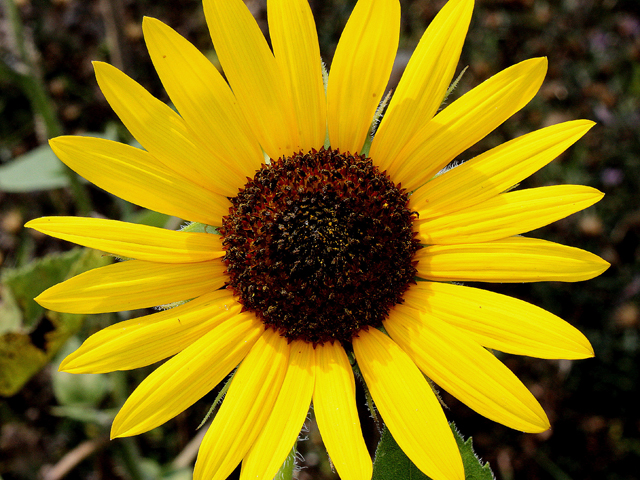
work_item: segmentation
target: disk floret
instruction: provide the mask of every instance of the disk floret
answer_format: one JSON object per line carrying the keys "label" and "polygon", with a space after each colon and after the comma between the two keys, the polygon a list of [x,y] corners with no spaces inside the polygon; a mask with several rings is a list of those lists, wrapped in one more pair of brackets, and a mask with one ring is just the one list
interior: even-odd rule
{"label": "disk floret", "polygon": [[407,193],[377,169],[367,157],[328,149],[321,149],[277,159],[262,167],[231,201],[233,205],[221,228],[230,288],[237,294],[245,310],[253,311],[264,323],[290,340],[301,339],[315,344],[336,340],[347,343],[362,329],[380,326],[392,306],[401,302],[403,294],[413,281],[416,271],[413,256],[419,246],[412,229],[416,214],[410,211]]}

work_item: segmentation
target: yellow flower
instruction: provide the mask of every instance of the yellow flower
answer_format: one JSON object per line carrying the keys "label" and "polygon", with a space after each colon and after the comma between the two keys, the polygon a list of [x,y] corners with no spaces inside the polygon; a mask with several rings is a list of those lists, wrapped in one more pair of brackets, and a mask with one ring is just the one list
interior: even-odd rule
{"label": "yellow flower", "polygon": [[582,281],[602,273],[609,264],[588,252],[520,235],[590,206],[603,196],[596,189],[570,185],[514,190],[510,189],[555,158],[591,128],[592,121],[570,121],[521,136],[436,176],[452,160],[497,127],[534,97],[546,74],[546,58],[534,58],[504,70],[438,112],[457,64],[473,8],[473,0],[450,0],[425,32],[389,104],[365,156],[361,153],[392,68],[399,37],[400,9],[398,0],[359,0],[336,49],[325,90],[318,41],[310,8],[305,0],[268,0],[268,17],[273,52],[241,0],[204,0],[206,19],[227,81],[197,49],[163,23],[147,17],[142,24],[150,56],[178,114],[111,65],[95,63],[98,82],[109,103],[145,150],[98,138],[59,137],[50,144],[63,163],[100,187],[139,206],[218,228],[218,232],[173,231],[95,218],[48,217],[28,222],[28,226],[53,236],[131,259],[82,274],[42,292],[36,301],[51,310],[82,313],[113,312],[181,302],[180,306],[112,325],[90,337],[60,368],[73,373],[96,373],[137,368],[171,357],[138,386],[116,417],[112,437],[137,435],[166,422],[201,398],[239,365],[224,401],[202,443],[194,474],[197,479],[224,479],[242,461],[242,478],[272,479],[296,440],[311,403],[328,453],[342,479],[370,479],[373,467],[361,433],[355,401],[354,358],[386,425],[411,460],[434,480],[465,478],[461,460],[441,406],[424,375],[487,418],[528,433],[549,429],[548,417],[530,392],[488,349],[543,358],[581,359],[594,355],[588,340],[576,329],[550,313],[513,298],[449,282]]}

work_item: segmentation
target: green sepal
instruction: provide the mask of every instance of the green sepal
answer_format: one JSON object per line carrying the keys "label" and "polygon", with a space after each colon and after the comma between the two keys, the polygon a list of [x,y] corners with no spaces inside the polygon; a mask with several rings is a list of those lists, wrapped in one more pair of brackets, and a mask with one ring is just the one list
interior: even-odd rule
{"label": "green sepal", "polygon": [[188,232],[198,233],[202,233],[219,234],[217,227],[212,226],[196,222],[192,222],[187,225],[181,229],[181,231]]}
{"label": "green sepal", "polygon": [[221,404],[230,386],[231,382],[234,377],[237,370],[236,368],[230,375],[226,381],[224,386],[222,387],[208,411],[207,413],[197,428],[198,429],[202,428],[214,412],[219,404]]}
{"label": "green sepal", "polygon": [[[397,444],[389,431],[385,426],[379,443],[377,447],[373,467],[373,473],[372,480],[432,480],[418,469]],[[482,463],[473,450],[471,437],[465,441],[453,423],[450,423],[463,462],[466,480],[494,480],[494,476],[488,463]]]}
{"label": "green sepal", "polygon": [[296,469],[297,447],[297,439],[290,452],[283,463],[281,467],[276,474],[272,480],[289,480],[293,479],[294,473]]}
{"label": "green sepal", "polygon": [[443,99],[441,103],[441,107],[443,107],[451,93],[456,89],[459,82],[469,67],[467,66],[466,66],[452,83],[447,90]]}

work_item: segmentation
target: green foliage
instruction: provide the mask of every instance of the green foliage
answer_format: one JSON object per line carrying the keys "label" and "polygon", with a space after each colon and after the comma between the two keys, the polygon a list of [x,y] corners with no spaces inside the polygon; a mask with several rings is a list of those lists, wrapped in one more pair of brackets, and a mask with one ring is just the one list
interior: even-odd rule
{"label": "green foliage", "polygon": [[465,441],[460,433],[456,428],[455,424],[451,423],[451,427],[459,449],[460,450],[464,467],[466,480],[494,480],[494,476],[488,462],[482,464],[482,462],[475,453],[473,449],[472,438],[470,437]]}
{"label": "green foliage", "polygon": [[32,299],[49,287],[81,272],[108,264],[112,259],[96,251],[77,248],[66,253],[51,255],[34,261],[21,269],[8,269],[2,274],[1,284],[2,300],[0,304],[0,395],[12,397],[36,373],[47,364],[69,337],[79,329],[85,316],[47,311]]}
{"label": "green foliage", "polygon": [[81,342],[76,337],[72,337],[61,349],[56,357],[58,361],[54,363],[56,371],[52,371],[52,383],[54,395],[59,404],[63,406],[92,406],[97,407],[105,397],[109,391],[108,376],[104,375],[84,374],[73,374],[56,370],[62,359],[79,347]]}
{"label": "green foliage", "polygon": [[48,145],[42,145],[0,167],[0,191],[19,193],[60,188],[69,186],[69,176],[65,173],[63,164],[56,156]]}
{"label": "green foliage", "polygon": [[[12,193],[23,193],[67,187],[73,187],[77,180],[77,175],[69,170],[57,157],[49,145],[45,144],[39,146],[28,152],[17,157],[7,164],[0,166],[0,191]],[[116,140],[118,134],[114,128],[107,128],[104,133],[85,133],[86,136]]]}
{"label": "green foliage", "polygon": [[[405,454],[396,442],[387,428],[385,427],[376,450],[372,480],[431,480],[428,476],[421,472]],[[495,480],[488,463],[483,464],[473,451],[471,438],[464,440],[453,423],[451,426],[461,455],[464,467],[466,480]]]}
{"label": "green foliage", "polygon": [[[547,56],[550,67],[541,91],[530,104],[457,160],[466,160],[502,142],[549,124],[580,118],[594,119],[599,124],[565,154],[522,184],[522,188],[565,183],[586,183],[608,194],[597,206],[536,232],[534,236],[583,248],[606,257],[613,265],[608,272],[594,280],[580,284],[488,285],[492,289],[530,301],[564,318],[584,332],[595,347],[596,359],[576,363],[560,363],[509,356],[509,366],[528,384],[533,384],[550,417],[556,419],[550,437],[523,435],[496,425],[468,422],[466,434],[484,432],[483,457],[493,460],[496,451],[505,454],[507,469],[501,476],[519,478],[624,478],[640,457],[637,405],[640,380],[638,251],[640,228],[637,211],[640,200],[638,113],[640,109],[639,16],[636,0],[596,2],[562,1],[477,2],[459,66],[470,65],[448,103],[500,70],[526,58]],[[139,35],[130,29],[144,15],[160,18],[195,41],[219,68],[199,2],[143,2],[128,9],[117,24],[128,29],[121,41],[107,41],[103,35],[107,9],[77,8],[82,2],[26,2],[4,1],[6,23],[20,26],[18,14],[27,19],[26,28],[8,28],[0,62],[0,191],[28,192],[42,188],[42,177],[64,181],[61,162],[26,161],[34,148],[46,155],[49,147],[37,145],[60,133],[106,131],[116,118],[101,94],[88,67],[92,60],[124,59],[120,67],[162,100],[167,98]],[[72,406],[53,406],[54,400],[40,390],[49,377],[30,383],[13,398],[0,403],[2,433],[13,436],[0,438],[0,477],[37,478],[43,465],[56,463],[64,451],[70,451],[86,423],[108,424],[97,417],[99,412]],[[22,264],[28,256],[51,250],[51,240],[2,229],[6,212],[18,212],[26,219],[46,215],[94,215],[160,226],[167,220],[147,211],[137,220],[138,209],[92,187],[83,197],[73,188],[37,195],[0,192],[0,260],[9,275],[8,265]],[[32,338],[43,340],[50,315],[30,300],[39,290],[22,297],[2,284],[0,292],[0,386],[6,377],[16,381],[9,358],[39,371],[47,354],[33,346]],[[140,454],[162,463],[177,455],[206,412],[215,393],[180,417],[179,429],[173,423],[146,434]],[[323,59],[328,65],[355,0],[310,1],[319,32]],[[403,17],[399,60],[408,55],[443,2],[408,0],[402,3]],[[69,478],[121,478],[126,466],[142,462],[121,462],[120,440],[105,447],[111,453],[83,462]],[[306,441],[299,444],[307,459],[320,458],[318,465],[306,464],[305,473],[316,479],[333,478],[321,442]],[[116,372],[123,383],[118,399],[100,404],[102,409],[118,407],[146,372]],[[191,479],[190,468],[162,472],[162,479]],[[255,2],[258,16],[265,20],[264,2]],[[454,403],[448,413],[455,418],[463,407]],[[120,125],[120,141],[129,142],[130,138]],[[397,62],[393,75],[397,80],[403,63]],[[83,201],[95,203],[93,208],[80,207]],[[20,451],[6,451],[11,444],[20,446]],[[36,422],[32,432],[24,427]]]}

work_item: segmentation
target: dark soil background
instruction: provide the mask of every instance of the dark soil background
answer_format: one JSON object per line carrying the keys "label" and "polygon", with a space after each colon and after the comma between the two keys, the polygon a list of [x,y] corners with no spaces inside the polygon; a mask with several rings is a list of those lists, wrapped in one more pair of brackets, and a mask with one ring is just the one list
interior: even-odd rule
{"label": "dark soil background", "polygon": [[[523,187],[568,183],[591,185],[607,194],[598,205],[538,231],[532,235],[589,250],[608,260],[613,266],[597,279],[577,284],[548,283],[491,287],[545,308],[572,323],[587,335],[596,350],[596,358],[582,361],[550,361],[511,356],[501,356],[538,398],[551,419],[552,430],[538,435],[523,434],[488,421],[444,393],[448,416],[466,436],[473,435],[477,455],[490,463],[497,479],[628,480],[639,478],[640,452],[639,377],[640,237],[640,2],[633,0],[478,0],[458,71],[469,66],[453,96],[458,96],[502,69],[533,56],[548,56],[550,70],[535,100],[478,145],[463,155],[465,159],[504,141],[546,125],[579,118],[592,119],[598,123],[578,144],[524,183]],[[130,140],[98,89],[90,61],[106,61],[118,66],[160,98],[168,101],[145,50],[141,26],[142,16],[157,17],[177,30],[215,60],[199,0],[16,0],[27,55],[49,98],[53,119],[34,106],[15,74],[23,68],[9,16],[10,0],[0,3],[0,166],[37,147],[53,135],[113,131],[123,141]],[[55,369],[47,366],[12,397],[0,398],[0,480],[47,479],[99,479],[188,478],[194,451],[189,444],[215,396],[216,391],[168,424],[133,439],[108,441],[108,430],[113,413],[149,370],[95,376],[77,390],[98,392],[80,414],[65,404],[64,393],[54,389]],[[3,269],[16,268],[48,253],[70,249],[70,244],[48,239],[23,228],[24,222],[42,215],[100,214],[112,218],[127,218],[135,209],[88,184],[84,207],[70,188],[26,193],[0,193],[0,263]],[[395,77],[396,81],[425,27],[443,4],[443,0],[402,0],[402,36]],[[353,0],[312,1],[324,59],[328,64],[353,4]],[[335,479],[312,421],[306,440],[299,444],[304,457],[299,479]],[[97,315],[89,318],[76,337],[80,340],[115,318]],[[363,427],[373,449],[378,435],[362,400]],[[265,0],[246,1],[266,33]]]}

